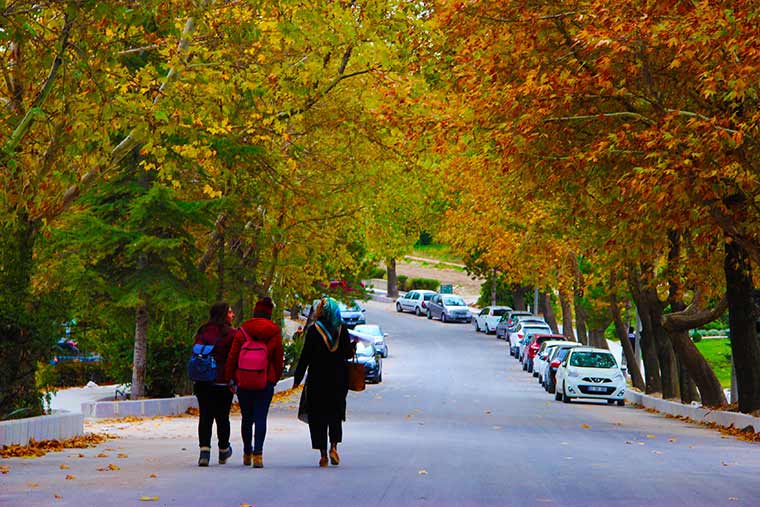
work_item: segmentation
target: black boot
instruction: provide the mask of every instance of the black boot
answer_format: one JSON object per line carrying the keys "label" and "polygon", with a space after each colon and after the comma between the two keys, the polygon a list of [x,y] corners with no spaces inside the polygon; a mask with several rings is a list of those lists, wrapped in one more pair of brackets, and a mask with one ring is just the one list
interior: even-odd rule
{"label": "black boot", "polygon": [[198,466],[203,467],[208,467],[210,459],[210,454],[211,450],[210,447],[200,447],[200,454],[198,462]]}
{"label": "black boot", "polygon": [[232,455],[232,449],[230,445],[225,449],[219,449],[219,464],[225,464],[227,461]]}

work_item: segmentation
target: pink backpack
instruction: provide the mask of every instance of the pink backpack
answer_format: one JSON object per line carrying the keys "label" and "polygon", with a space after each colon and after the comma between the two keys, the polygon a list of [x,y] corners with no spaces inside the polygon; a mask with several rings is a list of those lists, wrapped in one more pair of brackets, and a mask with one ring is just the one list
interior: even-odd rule
{"label": "pink backpack", "polygon": [[241,325],[240,329],[246,339],[241,348],[238,360],[237,379],[237,383],[239,388],[250,390],[262,390],[266,388],[267,382],[268,360],[268,351],[265,343],[252,340]]}

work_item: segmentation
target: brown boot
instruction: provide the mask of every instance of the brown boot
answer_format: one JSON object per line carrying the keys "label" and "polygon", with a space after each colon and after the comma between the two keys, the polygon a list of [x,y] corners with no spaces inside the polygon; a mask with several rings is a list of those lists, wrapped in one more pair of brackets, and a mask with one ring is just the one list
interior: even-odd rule
{"label": "brown boot", "polygon": [[251,466],[252,461],[252,457],[253,455],[248,453],[244,453],[243,458],[243,462],[244,466]]}
{"label": "brown boot", "polygon": [[319,465],[319,467],[327,467],[328,465],[328,458],[326,454],[320,456]]}
{"label": "brown boot", "polygon": [[259,454],[253,454],[253,468],[263,468],[263,455]]}
{"label": "brown boot", "polygon": [[340,457],[337,451],[337,448],[331,448],[329,454],[330,461],[332,465],[339,465],[340,461]]}

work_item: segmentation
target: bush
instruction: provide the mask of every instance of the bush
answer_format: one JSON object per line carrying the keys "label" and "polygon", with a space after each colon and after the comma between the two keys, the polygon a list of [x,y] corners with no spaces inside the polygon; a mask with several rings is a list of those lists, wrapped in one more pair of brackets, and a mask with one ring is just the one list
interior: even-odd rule
{"label": "bush", "polygon": [[294,335],[294,339],[286,339],[283,341],[284,355],[284,370],[283,377],[288,377],[292,376],[297,365],[304,343],[305,333]]}
{"label": "bush", "polygon": [[46,390],[57,387],[81,387],[92,381],[98,384],[110,383],[111,379],[106,373],[103,364],[98,362],[63,361],[54,365],[46,363],[40,363],[36,375],[38,387]]}
{"label": "bush", "polygon": [[192,384],[187,375],[187,364],[191,351],[191,346],[186,339],[180,340],[168,335],[163,339],[149,339],[145,388],[147,397],[165,398],[172,397],[176,394],[192,394]]}
{"label": "bush", "polygon": [[420,289],[437,291],[440,285],[440,281],[436,279],[424,278],[413,278],[408,281],[408,290]]}
{"label": "bush", "polygon": [[379,267],[375,267],[370,270],[368,278],[373,279],[380,279],[385,278],[386,274],[386,270],[383,268]]}
{"label": "bush", "polygon": [[407,288],[407,283],[408,277],[405,275],[399,275],[398,274],[397,279],[398,290],[402,291],[406,291],[410,289]]}

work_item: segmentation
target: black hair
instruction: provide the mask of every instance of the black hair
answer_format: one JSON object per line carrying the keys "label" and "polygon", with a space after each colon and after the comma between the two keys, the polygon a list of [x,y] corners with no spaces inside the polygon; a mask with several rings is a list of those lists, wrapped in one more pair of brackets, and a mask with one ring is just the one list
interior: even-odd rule
{"label": "black hair", "polygon": [[229,324],[227,320],[227,314],[231,306],[226,302],[218,302],[211,306],[209,313],[209,322],[217,325],[223,328],[229,327]]}

